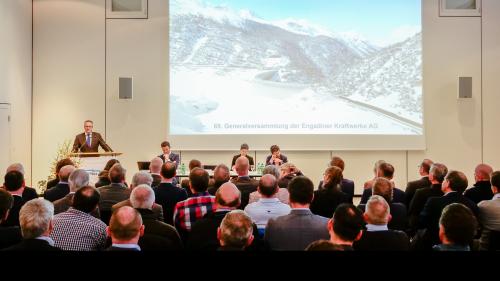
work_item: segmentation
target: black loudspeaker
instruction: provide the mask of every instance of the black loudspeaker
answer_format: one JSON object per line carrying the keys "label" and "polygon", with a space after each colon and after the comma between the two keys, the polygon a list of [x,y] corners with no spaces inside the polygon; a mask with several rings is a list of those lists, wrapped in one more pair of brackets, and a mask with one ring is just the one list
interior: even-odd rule
{"label": "black loudspeaker", "polygon": [[133,78],[129,77],[120,77],[119,80],[119,98],[122,99],[132,99],[133,97]]}
{"label": "black loudspeaker", "polygon": [[471,99],[472,97],[472,90],[473,82],[472,77],[459,77],[459,81],[458,94],[459,99]]}

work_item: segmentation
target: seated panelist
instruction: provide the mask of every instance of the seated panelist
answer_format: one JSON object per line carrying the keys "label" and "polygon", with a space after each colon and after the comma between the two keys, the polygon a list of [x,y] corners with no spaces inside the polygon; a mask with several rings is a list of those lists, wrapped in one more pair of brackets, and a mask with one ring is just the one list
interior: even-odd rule
{"label": "seated panelist", "polygon": [[97,153],[100,145],[106,152],[112,152],[112,150],[99,133],[93,132],[93,121],[88,120],[84,122],[84,133],[77,135],[75,138],[73,146],[73,153],[79,153],[77,152],[88,153]]}
{"label": "seated panelist", "polygon": [[282,154],[278,145],[274,145],[270,147],[271,155],[267,156],[266,161],[266,166],[271,165],[281,166],[283,164],[288,162],[288,160],[286,156]]}
{"label": "seated panelist", "polygon": [[245,143],[241,145],[240,150],[240,154],[236,155],[233,157],[231,166],[232,170],[236,170],[235,169],[236,160],[240,157],[246,157],[249,161],[250,166],[253,167],[254,167],[254,158],[248,155],[249,148],[248,144]]}

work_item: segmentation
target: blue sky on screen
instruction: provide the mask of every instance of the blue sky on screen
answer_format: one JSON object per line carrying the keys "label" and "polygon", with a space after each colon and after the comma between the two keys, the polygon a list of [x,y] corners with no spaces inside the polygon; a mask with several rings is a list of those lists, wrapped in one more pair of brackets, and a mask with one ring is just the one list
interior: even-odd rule
{"label": "blue sky on screen", "polygon": [[421,31],[421,0],[201,0],[200,2],[213,6],[223,6],[238,10],[248,10],[260,18],[271,21],[288,19],[305,20],[310,23],[323,26],[332,31],[355,34],[378,45],[385,45],[401,41],[414,34]]}

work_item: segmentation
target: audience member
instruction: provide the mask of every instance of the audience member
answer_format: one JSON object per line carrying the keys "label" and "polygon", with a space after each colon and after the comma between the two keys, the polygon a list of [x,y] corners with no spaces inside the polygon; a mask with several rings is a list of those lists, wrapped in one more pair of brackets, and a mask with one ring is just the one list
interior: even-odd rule
{"label": "audience member", "polygon": [[73,166],[75,166],[74,162],[70,159],[68,158],[64,158],[66,159],[59,160],[56,165],[55,170],[55,178],[52,180],[48,181],[46,186],[46,190],[48,190],[55,186],[59,183],[59,173],[61,168],[68,165]]}
{"label": "audience member", "polygon": [[490,200],[483,201],[478,204],[479,210],[479,220],[482,227],[482,231],[480,241],[480,245],[482,250],[486,250],[490,249],[490,234],[493,232],[500,233],[500,171],[497,171],[491,174],[491,188],[494,195],[492,199]]}
{"label": "audience member", "polygon": [[279,167],[280,171],[280,176],[278,179],[278,183],[279,187],[283,189],[287,189],[288,187],[289,182],[294,178],[298,176],[304,176],[301,171],[297,168],[295,164],[289,163],[284,163]]}
{"label": "audience member", "polygon": [[[22,188],[22,197],[25,202],[38,198],[38,195],[35,189],[27,186],[24,184]],[[23,165],[19,163],[16,163],[11,165],[7,168],[6,173],[13,171],[17,171],[21,173],[24,179],[25,177],[25,171]]]}
{"label": "audience member", "polygon": [[289,214],[291,210],[289,206],[281,202],[276,196],[279,189],[276,178],[272,175],[263,175],[259,182],[258,191],[261,195],[261,199],[257,202],[250,204],[245,207],[245,211],[257,226],[260,237],[263,237],[269,219],[275,218]]}
{"label": "audience member", "polygon": [[377,195],[373,195],[367,203],[364,215],[364,219],[367,224],[362,236],[360,240],[354,242],[353,246],[355,250],[368,251],[408,251],[410,248],[410,241],[408,237],[404,232],[395,230],[390,230],[388,226],[389,221],[391,220],[390,207],[386,200],[381,196]]}
{"label": "audience member", "polygon": [[[349,203],[353,204],[353,200],[355,187],[354,181],[347,179],[343,178],[341,184],[340,183],[341,191],[345,193],[349,196]],[[337,156],[333,156],[328,166],[329,167],[333,167],[333,166],[337,167],[341,169],[343,174],[345,167],[345,163],[343,159]],[[323,180],[321,180],[318,186],[318,190],[324,189],[323,188]]]}
{"label": "audience member", "polygon": [[[54,202],[54,214],[56,215],[60,213],[66,212],[73,204],[73,198],[75,193],[81,188],[89,185],[89,174],[85,170],[81,169],[75,169],[70,175],[68,179],[69,189],[69,193],[64,197],[55,201]],[[99,213],[97,208],[93,213],[95,217],[99,218]]]}
{"label": "audience member", "polygon": [[283,164],[288,162],[288,160],[286,156],[282,154],[281,153],[280,147],[277,145],[272,145],[270,149],[271,155],[267,156],[266,161],[266,166],[269,165],[273,165],[280,166]]}
{"label": "audience member", "polygon": [[[388,179],[391,183],[393,187],[393,191],[392,202],[395,203],[400,203],[404,204],[405,202],[405,193],[401,190],[395,187],[393,180],[395,168],[390,164],[388,163],[383,163],[379,165],[377,172],[378,176],[381,177]],[[372,188],[368,189],[365,189],[362,196],[361,203],[362,204],[366,204],[366,203],[371,196],[372,194]],[[372,185],[373,187],[373,182]]]}
{"label": "audience member", "polygon": [[4,180],[4,186],[6,190],[13,196],[14,200],[12,208],[11,208],[6,220],[3,221],[2,226],[6,227],[15,226],[19,226],[19,213],[21,208],[26,202],[22,197],[24,182],[24,178],[23,174],[17,171],[12,171],[5,174]]}
{"label": "audience member", "polygon": [[314,192],[314,198],[311,204],[310,208],[313,214],[325,217],[332,217],[335,210],[340,204],[345,203],[349,203],[349,196],[345,193],[341,191],[340,185],[342,181],[343,177],[341,168],[335,166],[331,166],[325,170],[324,174],[323,183],[323,188]]}
{"label": "audience member", "polygon": [[178,187],[173,184],[173,180],[176,175],[176,170],[175,165],[171,162],[166,162],[162,167],[161,173],[162,181],[159,186],[158,186],[153,189],[155,193],[155,202],[161,205],[163,210],[164,222],[168,224],[173,226],[174,224],[173,220],[174,210],[177,203],[186,200],[188,197],[187,192],[183,189]]}
{"label": "audience member", "polygon": [[269,220],[265,232],[265,240],[269,242],[271,249],[276,250],[289,250],[302,251],[312,242],[323,239],[328,239],[328,231],[326,227],[328,222],[327,218],[315,215],[311,212],[309,208],[314,196],[314,185],[311,180],[305,177],[300,176],[293,179],[290,183],[288,189],[290,193],[290,205],[292,209],[290,214],[288,215]]}
{"label": "audience member", "polygon": [[249,163],[247,157],[239,157],[236,162],[236,170],[238,177],[230,181],[237,186],[240,191],[242,196],[240,209],[244,209],[248,205],[250,193],[257,191],[258,181],[249,177]]}
{"label": "audience member", "polygon": [[20,211],[19,218],[21,230],[23,238],[22,242],[6,249],[6,251],[57,251],[61,249],[54,247],[54,242],[50,237],[53,227],[53,221],[54,211],[52,203],[42,198],[38,198],[30,201],[23,205]]}
{"label": "audience member", "polygon": [[[270,165],[265,167],[262,173],[262,175],[272,175],[277,179],[281,178],[280,177],[280,169],[276,166],[274,165]],[[289,193],[287,187],[285,188],[280,188],[278,185],[279,189],[276,195],[276,196],[279,200],[281,202],[288,205],[289,203]],[[261,194],[257,191],[250,193],[249,200],[249,204],[257,202],[261,198]]]}
{"label": "audience member", "polygon": [[364,185],[364,189],[371,189],[374,182],[379,176],[378,175],[378,170],[380,165],[387,162],[384,160],[379,160],[374,164],[374,168],[373,170],[374,174],[374,178],[365,182]]}
{"label": "audience member", "polygon": [[109,226],[106,231],[109,237],[111,237],[112,245],[106,250],[111,251],[142,251],[138,244],[140,237],[144,235],[144,227],[140,213],[136,210],[128,206],[124,206],[114,212],[111,217]]}
{"label": "audience member", "polygon": [[310,244],[305,250],[306,251],[343,251],[345,250],[343,246],[337,245],[328,240],[319,240]]}
{"label": "audience member", "polygon": [[[17,244],[22,241],[22,237],[21,232],[19,226],[12,226],[8,227],[0,226],[0,250],[11,246]],[[13,206],[14,202],[14,197],[7,191],[1,188],[0,189],[0,224],[3,224],[7,219],[10,210]]]}
{"label": "audience member", "polygon": [[91,215],[97,208],[99,202],[100,196],[99,192],[93,187],[89,186],[85,186],[76,190],[72,199],[72,207],[62,213],[55,215],[53,222],[53,230],[50,236],[55,243],[55,246],[65,251],[96,251],[105,249],[106,237],[106,224],[100,220]]}
{"label": "audience member", "polygon": [[47,201],[53,202],[65,197],[70,191],[68,180],[71,174],[76,168],[73,166],[67,165],[69,166],[66,166],[62,167],[59,173],[59,182],[56,186],[45,192],[44,197]]}
{"label": "audience member", "polygon": [[414,196],[417,190],[422,189],[428,187],[430,187],[432,184],[429,178],[429,175],[430,169],[433,163],[433,161],[429,159],[424,159],[419,166],[419,173],[421,177],[421,179],[409,182],[407,185],[405,192],[405,204],[408,208],[409,207]]}
{"label": "audience member", "polygon": [[239,210],[235,210],[226,214],[220,225],[217,232],[217,236],[219,240],[221,247],[218,249],[221,251],[243,251],[252,244],[254,238],[253,233],[253,224],[251,218],[243,211]]}
{"label": "audience member", "polygon": [[115,159],[110,159],[106,164],[103,170],[103,171],[100,172],[98,176],[99,180],[98,181],[95,185],[96,188],[99,188],[105,186],[109,186],[111,183],[109,176],[109,172],[112,167],[116,164],[120,164],[119,160]]}
{"label": "audience member", "polygon": [[250,166],[255,166],[253,157],[249,156],[248,154],[249,148],[248,144],[245,143],[241,145],[240,150],[240,154],[234,156],[232,160],[231,167],[232,170],[236,170],[235,169],[236,160],[240,157],[245,157],[248,159]]}
{"label": "audience member", "polygon": [[[193,169],[197,168],[201,168],[203,167],[201,161],[194,159],[192,159],[189,163],[188,167],[190,173]],[[181,183],[181,187],[187,192],[188,196],[189,199],[193,195],[189,187],[189,179],[183,179]]]}
{"label": "audience member", "polygon": [[362,231],[364,224],[363,216],[360,210],[353,205],[344,203],[339,206],[338,207],[333,216],[328,222],[327,228],[330,235],[330,240],[332,243],[341,247],[346,251],[353,251],[353,243],[361,238],[363,231]]}
{"label": "audience member", "polygon": [[493,172],[493,170],[491,166],[484,164],[480,164],[475,168],[475,172],[474,174],[475,178],[475,182],[474,186],[468,189],[464,192],[464,196],[468,198],[475,203],[478,204],[482,201],[487,200],[492,200],[493,194],[490,181],[490,177]]}
{"label": "audience member", "polygon": [[174,211],[174,225],[185,242],[191,229],[192,225],[198,220],[202,219],[207,213],[213,213],[215,209],[215,197],[210,195],[207,191],[209,179],[208,172],[201,168],[195,168],[190,172],[189,181],[190,189],[193,195],[192,197],[180,202],[176,204]]}
{"label": "audience member", "polygon": [[[133,175],[132,181],[130,185],[130,190],[133,191],[135,187],[142,185],[152,186],[151,185],[153,181],[152,175],[144,171],[142,171],[137,173]],[[154,215],[154,217],[158,220],[163,221],[164,219],[163,209],[161,205],[154,203],[152,207],[152,211]],[[132,206],[130,198],[113,205],[112,208],[112,212],[121,207],[126,206]]]}
{"label": "audience member", "polygon": [[[143,223],[145,228],[144,235],[141,239],[146,239],[150,236],[156,236],[161,237],[168,241],[165,243],[157,243],[155,249],[150,250],[179,250],[183,247],[178,233],[174,227],[158,220],[158,215],[154,213],[152,209],[155,201],[155,195],[153,189],[147,183],[136,187],[132,190],[130,198],[131,206],[137,210],[141,215]],[[145,251],[149,250],[149,249],[141,247]]]}
{"label": "audience member", "polygon": [[464,205],[458,203],[454,203],[445,207],[441,215],[439,222],[439,237],[441,244],[434,246],[433,249],[437,251],[469,251],[471,250],[470,246],[472,243],[478,226],[476,218],[469,208]]}
{"label": "audience member", "polygon": [[155,158],[151,160],[149,168],[150,169],[150,173],[153,179],[153,181],[151,185],[152,188],[156,187],[161,183],[162,179],[161,174],[161,170],[164,163],[162,159],[158,157],[155,157]]}
{"label": "audience member", "polygon": [[229,181],[230,181],[230,172],[229,168],[225,165],[224,164],[220,164],[214,169],[213,180],[212,179],[209,181],[209,185],[208,192],[213,196],[215,195],[219,187],[223,184]]}
{"label": "audience member", "polygon": [[112,210],[112,206],[115,204],[128,199],[130,195],[130,189],[126,186],[125,182],[126,176],[126,170],[119,164],[114,164],[109,171],[109,176],[111,184],[107,186],[103,186],[97,189],[100,193],[100,197],[99,208],[101,216],[101,220],[106,223],[108,223],[111,216]]}

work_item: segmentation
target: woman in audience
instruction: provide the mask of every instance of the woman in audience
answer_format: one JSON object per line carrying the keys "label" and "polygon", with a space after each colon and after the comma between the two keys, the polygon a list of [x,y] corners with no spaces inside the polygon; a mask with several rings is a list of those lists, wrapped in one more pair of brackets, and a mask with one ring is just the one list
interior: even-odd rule
{"label": "woman in audience", "polygon": [[98,187],[106,186],[111,184],[108,174],[109,171],[114,164],[119,163],[120,163],[119,160],[115,159],[110,159],[105,166],[103,171],[100,172],[99,177],[99,181],[95,184],[95,188],[100,188]]}
{"label": "woman in audience", "polygon": [[379,160],[375,163],[374,168],[374,178],[364,183],[364,189],[371,189],[375,180],[378,176],[377,173],[378,169],[381,164],[386,163],[386,161],[384,160]]}
{"label": "woman in audience", "polygon": [[314,192],[314,198],[310,206],[312,213],[325,217],[330,218],[332,217],[336,209],[340,204],[345,203],[349,203],[349,196],[341,191],[340,185],[342,181],[343,177],[342,170],[335,166],[333,166],[326,169],[324,173],[323,184],[323,189]]}

